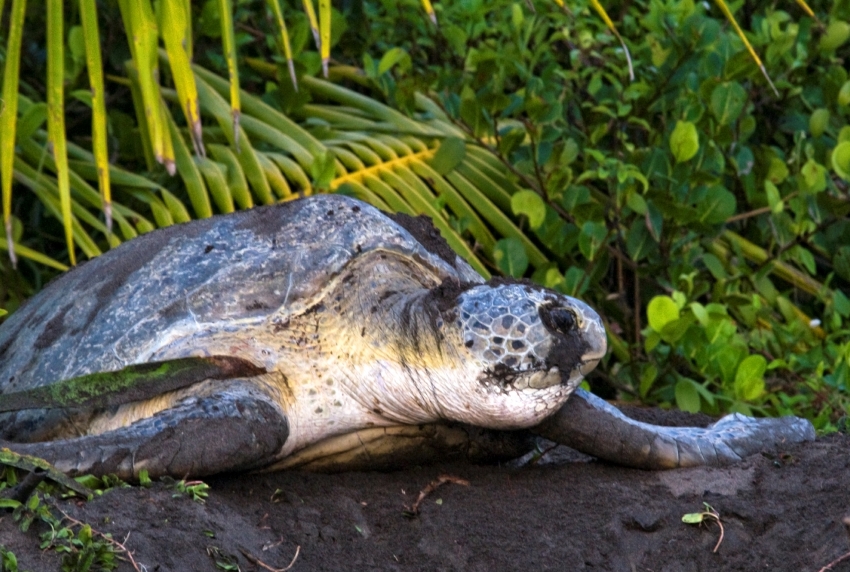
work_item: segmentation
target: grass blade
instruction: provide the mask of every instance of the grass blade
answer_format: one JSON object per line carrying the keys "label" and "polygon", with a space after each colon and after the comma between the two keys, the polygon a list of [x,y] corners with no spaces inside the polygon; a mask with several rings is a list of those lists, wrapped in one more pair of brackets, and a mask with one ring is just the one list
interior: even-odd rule
{"label": "grass blade", "polygon": [[627,61],[629,72],[629,76],[631,81],[635,80],[633,65],[630,53],[628,48],[616,27],[603,7],[598,0],[590,0],[592,6],[597,13],[609,29],[615,36],[618,40],[624,51]]}
{"label": "grass blade", "polygon": [[291,189],[286,179],[277,164],[261,152],[257,152],[256,156],[270,186],[278,197],[285,200],[291,198],[293,194]]}
{"label": "grass blade", "polygon": [[47,82],[48,130],[49,142],[56,165],[58,186],[61,209],[61,219],[63,223],[70,261],[72,265],[76,264],[71,211],[71,201],[64,116],[64,56],[63,6],[61,0],[47,0],[46,8],[47,14]]}
{"label": "grass blade", "polygon": [[197,218],[208,218],[213,214],[206,186],[197,165],[194,161],[168,109],[164,105],[163,107],[172,140],[174,142],[175,158],[179,174],[182,178]]}
{"label": "grass blade", "polygon": [[434,225],[453,250],[469,263],[480,274],[489,279],[489,273],[468,245],[448,223],[434,205],[436,197],[425,185],[408,184],[408,179],[399,175],[399,171],[408,170],[399,166],[397,169],[389,169],[381,172],[381,179],[398,191],[417,212],[430,217]]}
{"label": "grass blade", "polygon": [[155,161],[163,165],[172,176],[175,172],[174,157],[166,154],[165,140],[169,132],[160,109],[161,101],[159,86],[156,80],[158,76],[157,49],[158,32],[155,17],[149,0],[119,0],[119,5],[129,43],[131,53],[136,72],[138,85],[143,111],[141,117],[147,126],[150,143]]}
{"label": "grass blade", "polygon": [[103,70],[96,5],[94,0],[80,0],[80,17],[82,24],[85,44],[86,62],[92,99],[92,145],[98,172],[98,184],[102,200],[102,206],[108,231],[112,233],[112,205],[109,163],[107,141],[107,129],[104,88]]}
{"label": "grass blade", "polygon": [[430,0],[421,0],[422,6],[429,18],[435,26],[438,25],[436,14]]}
{"label": "grass blade", "polygon": [[342,104],[366,111],[370,115],[380,120],[386,121],[396,126],[399,131],[430,136],[430,130],[426,129],[422,124],[408,117],[400,112],[385,105],[374,99],[345,88],[317,78],[303,76],[302,83],[312,91],[322,96]]}
{"label": "grass blade", "polygon": [[101,251],[76,218],[78,216],[84,218],[89,225],[96,228],[105,234],[106,230],[105,226],[90,212],[86,208],[72,200],[67,218],[64,217],[59,187],[55,181],[28,165],[21,158],[16,158],[15,165],[15,179],[30,188],[39,200],[56,219],[63,222],[70,221],[72,232],[72,244],[78,245],[85,255],[90,258],[100,255]]}
{"label": "grass blade", "polygon": [[190,43],[191,31],[191,24],[187,17],[188,0],[163,0],[160,4],[160,26],[173,78],[181,108],[186,119],[195,154],[202,157],[206,156],[202,136],[202,129],[195,78],[191,68],[190,57],[187,47]]}
{"label": "grass blade", "polygon": [[[243,109],[246,115],[250,115],[257,118],[262,118],[264,123],[287,135],[311,155],[318,155],[326,151],[325,146],[301,126],[285,115],[267,104],[257,97],[241,91]],[[227,83],[217,75],[197,65],[192,68],[198,77],[219,94],[224,94],[227,90]]]}
{"label": "grass blade", "polygon": [[240,135],[239,127],[241,110],[239,82],[236,52],[234,28],[232,14],[232,0],[219,0],[219,7],[222,36],[229,74],[230,92],[230,104],[234,138],[233,144],[238,154],[240,143],[239,139]]}
{"label": "grass blade", "polygon": [[320,51],[322,62],[323,74],[325,78],[328,78],[328,66],[330,57],[331,37],[331,4],[330,0],[319,0],[319,15],[320,37]]}
{"label": "grass blade", "polygon": [[317,51],[321,51],[321,38],[319,30],[319,26],[312,0],[303,0],[302,3],[310,25]]}
{"label": "grass blade", "polygon": [[[54,268],[61,271],[67,271],[69,267],[39,252],[22,245],[18,245],[14,248],[22,258],[26,258],[43,265]],[[11,248],[11,243],[4,238],[0,238],[0,249],[6,250],[8,252]]]}
{"label": "grass blade", "polygon": [[280,5],[280,0],[266,0],[272,11],[281,34],[281,46],[287,61],[288,68],[293,87],[298,92],[298,86],[297,77],[295,71],[290,40],[287,28]]}
{"label": "grass blade", "polygon": [[195,156],[194,161],[203,177],[207,187],[220,212],[225,213],[229,213],[234,212],[234,201],[225,177],[217,163],[205,157]]}
{"label": "grass blade", "polygon": [[343,184],[337,191],[338,193],[357,198],[366,202],[386,212],[392,211],[388,204],[370,190],[358,182],[353,181]]}
{"label": "grass blade", "polygon": [[266,152],[265,155],[275,163],[289,182],[296,183],[299,187],[296,192],[309,196],[313,192],[312,183],[306,173],[297,162],[286,156],[280,153]]}
{"label": "grass blade", "polygon": [[254,204],[244,172],[236,156],[230,148],[224,145],[216,144],[211,144],[209,147],[210,152],[215,161],[223,165],[226,170],[226,174],[227,184],[230,189],[234,199],[241,209],[252,208]]}
{"label": "grass blade", "polygon": [[412,171],[421,179],[427,180],[432,187],[438,192],[440,197],[445,199],[447,205],[461,221],[465,223],[467,229],[485,252],[491,252],[495,245],[495,239],[477,213],[458,192],[454,187],[424,161],[418,161],[411,162]]}
{"label": "grass blade", "polygon": [[[203,108],[215,118],[230,143],[234,148],[241,166],[257,198],[264,204],[269,204],[275,201],[269,185],[250,140],[245,134],[241,126],[237,126],[237,130],[233,131],[233,125],[229,121],[227,105],[223,98],[202,80],[198,78],[199,97]],[[236,141],[242,139],[241,145],[237,147]]]}
{"label": "grass blade", "polygon": [[748,51],[777,97],[780,95],[768,74],[764,65],[745,35],[728,6],[724,0],[714,0],[727,19],[733,26]]}
{"label": "grass blade", "polygon": [[2,199],[3,217],[6,237],[7,251],[13,267],[17,266],[12,231],[11,205],[12,193],[13,167],[15,154],[20,56],[26,6],[26,0],[13,0],[11,12],[3,79],[2,108],[0,112],[0,132],[4,133],[0,141],[0,174],[2,174]]}

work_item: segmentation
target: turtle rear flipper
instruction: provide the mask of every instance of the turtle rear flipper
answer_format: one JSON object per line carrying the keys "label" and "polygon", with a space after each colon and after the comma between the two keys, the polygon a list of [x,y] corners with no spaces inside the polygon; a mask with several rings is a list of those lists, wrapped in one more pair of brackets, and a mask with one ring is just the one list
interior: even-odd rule
{"label": "turtle rear flipper", "polygon": [[124,480],[136,480],[141,470],[147,470],[150,477],[155,478],[163,475],[202,476],[223,472],[261,467],[273,461],[285,442],[289,432],[287,419],[279,407],[253,390],[236,385],[225,388],[208,396],[194,396],[183,399],[177,405],[128,426],[98,434],[46,442],[28,443],[0,442],[0,445],[18,453],[43,458],[65,473],[74,476],[85,474],[115,474]]}
{"label": "turtle rear flipper", "polygon": [[577,389],[567,402],[557,413],[535,428],[535,432],[551,440],[605,460],[623,465],[646,469],[664,469],[706,465],[718,466],[733,463],[764,450],[777,448],[785,444],[815,440],[815,430],[808,420],[795,417],[757,419],[738,414],[728,415],[707,428],[657,426],[633,420],[605,401],[581,389]]}

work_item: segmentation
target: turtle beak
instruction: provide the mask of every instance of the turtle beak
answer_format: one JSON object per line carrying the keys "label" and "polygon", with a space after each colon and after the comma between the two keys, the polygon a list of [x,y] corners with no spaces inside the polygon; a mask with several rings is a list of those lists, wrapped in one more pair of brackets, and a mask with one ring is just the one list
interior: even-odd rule
{"label": "turtle beak", "polygon": [[583,338],[588,343],[588,348],[582,357],[582,364],[580,367],[581,374],[585,376],[594,369],[605,355],[607,351],[607,337],[605,329],[600,317],[588,306],[582,309],[582,320],[581,329]]}

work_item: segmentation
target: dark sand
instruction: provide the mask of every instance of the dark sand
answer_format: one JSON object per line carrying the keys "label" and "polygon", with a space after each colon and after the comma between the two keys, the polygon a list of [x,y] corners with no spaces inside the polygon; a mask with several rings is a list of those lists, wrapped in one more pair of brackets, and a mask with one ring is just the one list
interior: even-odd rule
{"label": "dark sand", "polygon": [[[211,489],[207,503],[172,497],[174,490],[159,482],[150,488],[114,489],[88,503],[70,499],[58,503],[67,513],[123,540],[146,571],[217,571],[211,547],[236,559],[242,571],[264,570],[245,557],[245,552],[273,568],[285,568],[301,546],[292,571],[335,570],[459,570],[463,571],[546,570],[643,571],[666,572],[720,570],[817,571],[850,550],[850,543],[842,519],[850,513],[850,436],[836,434],[774,453],[753,456],[734,466],[653,472],[623,468],[595,461],[517,468],[455,464],[425,466],[384,473],[355,472],[329,475],[288,472],[208,478]],[[26,533],[20,532],[7,511],[0,516],[0,542],[16,553],[21,571],[60,570],[59,555],[38,550],[38,535],[45,527],[36,525]],[[422,503],[420,517],[408,518],[402,512],[414,502],[420,490],[443,473],[469,480],[469,485],[445,484]],[[718,511],[726,532],[717,553],[712,553],[720,533],[718,525],[698,526],[681,523],[682,514],[701,510],[705,501]],[[850,557],[831,570],[850,571]],[[133,570],[128,563],[122,563],[118,570]]]}

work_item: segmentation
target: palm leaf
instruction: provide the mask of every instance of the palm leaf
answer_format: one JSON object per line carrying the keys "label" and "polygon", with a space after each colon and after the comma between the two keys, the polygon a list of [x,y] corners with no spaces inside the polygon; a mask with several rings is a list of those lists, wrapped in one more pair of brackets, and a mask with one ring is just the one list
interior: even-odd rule
{"label": "palm leaf", "polygon": [[2,194],[3,216],[6,236],[5,245],[13,265],[17,264],[16,259],[12,231],[11,207],[12,193],[13,167],[15,152],[20,61],[20,56],[26,0],[13,0],[11,12],[10,29],[6,52],[6,62],[3,79],[3,106],[0,115],[0,127],[4,136],[0,140],[0,174],[2,174]]}
{"label": "palm leaf", "polygon": [[171,0],[162,2],[158,5],[160,9],[159,27],[161,31],[181,109],[188,125],[192,143],[196,155],[205,156],[205,150],[202,137],[202,130],[198,98],[194,75],[191,70],[190,57],[191,20],[187,17],[190,13],[188,0]]}
{"label": "palm leaf", "polygon": [[92,144],[98,171],[98,183],[102,199],[102,205],[109,233],[112,228],[112,206],[109,165],[107,143],[107,132],[103,70],[101,55],[99,30],[97,20],[97,12],[94,0],[80,0],[80,15],[85,43],[86,63],[88,71],[91,94],[92,116]]}
{"label": "palm leaf", "polygon": [[223,43],[229,75],[230,93],[230,111],[232,123],[233,143],[238,152],[241,133],[239,128],[241,109],[238,68],[237,64],[235,38],[232,14],[232,0],[219,0],[219,11]]}
{"label": "palm leaf", "polygon": [[67,159],[64,114],[64,40],[62,4],[61,0],[47,0],[47,94],[49,143],[56,165],[61,214],[59,218],[63,221],[69,257],[72,265],[76,265],[73,222],[71,218],[71,205],[70,188]]}

